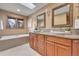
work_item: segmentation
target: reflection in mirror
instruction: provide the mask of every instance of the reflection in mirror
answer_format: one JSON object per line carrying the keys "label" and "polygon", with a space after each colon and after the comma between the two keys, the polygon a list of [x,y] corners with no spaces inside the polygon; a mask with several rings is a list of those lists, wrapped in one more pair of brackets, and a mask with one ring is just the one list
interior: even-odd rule
{"label": "reflection in mirror", "polygon": [[[66,18],[66,13],[62,14],[54,16],[54,25],[66,24],[67,22],[66,23],[67,16]],[[60,19],[60,20],[59,21],[59,19]]]}
{"label": "reflection in mirror", "polygon": [[0,20],[0,30],[3,30],[3,22],[4,21]]}
{"label": "reflection in mirror", "polygon": [[73,7],[72,9],[72,4],[65,4],[60,6],[59,6],[55,8],[54,8],[52,12],[53,12],[53,26],[56,27],[60,26],[58,27],[63,26],[61,27],[66,26],[72,26],[72,20],[73,16],[72,18],[73,13],[72,15],[73,10],[72,12]]}
{"label": "reflection in mirror", "polygon": [[61,14],[63,14],[69,12],[69,9],[70,5],[66,5],[66,6],[61,7],[55,10],[54,13],[55,16]]}
{"label": "reflection in mirror", "polygon": [[37,18],[37,27],[40,28],[44,28],[45,26],[45,13],[38,15]]}

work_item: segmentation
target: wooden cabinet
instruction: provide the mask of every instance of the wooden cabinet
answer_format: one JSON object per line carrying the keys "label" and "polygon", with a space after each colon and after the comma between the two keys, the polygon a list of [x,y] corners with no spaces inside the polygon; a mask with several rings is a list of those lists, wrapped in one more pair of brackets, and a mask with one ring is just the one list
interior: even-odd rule
{"label": "wooden cabinet", "polygon": [[34,48],[36,51],[37,49],[37,35],[35,33],[34,38],[34,42],[33,40]]}
{"label": "wooden cabinet", "polygon": [[46,55],[49,56],[54,56],[55,54],[55,49],[54,48],[55,46],[53,42],[50,42],[46,41],[46,48],[45,46],[46,50]]}
{"label": "wooden cabinet", "polygon": [[34,43],[33,34],[31,32],[29,38],[29,43],[31,48],[34,48],[33,41]]}
{"label": "wooden cabinet", "polygon": [[74,39],[70,39],[61,37],[53,36],[46,35],[34,33],[30,33],[29,41],[31,48],[32,48],[39,53],[44,56],[44,55],[49,56],[79,56],[79,40],[77,39],[78,40]]}
{"label": "wooden cabinet", "polygon": [[47,36],[46,41],[46,55],[49,56],[70,56],[71,54],[71,40],[67,40],[63,38],[60,38],[51,36]]}
{"label": "wooden cabinet", "polygon": [[71,56],[71,47],[69,46],[67,46],[55,43],[55,56]]}
{"label": "wooden cabinet", "polygon": [[45,47],[45,43],[43,42],[45,42],[44,35],[37,34],[31,33],[30,32],[29,43],[31,47],[32,48],[38,52],[42,55],[45,55],[45,49],[44,51]]}
{"label": "wooden cabinet", "polygon": [[39,35],[37,36],[38,40],[37,47],[38,47],[38,51],[41,55],[45,55],[45,40],[44,42],[45,38],[44,40],[44,35]]}
{"label": "wooden cabinet", "polygon": [[36,34],[30,33],[29,41],[31,48],[32,48],[36,50],[37,48],[37,38]]}
{"label": "wooden cabinet", "polygon": [[72,46],[73,44],[72,48],[73,50],[72,55],[75,56],[79,56],[79,40],[73,40],[72,43],[73,41]]}

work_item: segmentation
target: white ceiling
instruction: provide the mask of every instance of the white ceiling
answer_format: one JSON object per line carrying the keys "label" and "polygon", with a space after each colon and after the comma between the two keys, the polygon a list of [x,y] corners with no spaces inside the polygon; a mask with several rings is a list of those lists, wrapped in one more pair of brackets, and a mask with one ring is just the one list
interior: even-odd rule
{"label": "white ceiling", "polygon": [[[6,10],[7,11],[14,12],[14,13],[23,15],[28,16],[35,12],[43,7],[47,5],[47,3],[35,3],[33,4],[37,6],[33,9],[34,10],[27,8],[29,7],[26,7],[22,5],[19,3],[0,3],[0,9]],[[19,12],[16,10],[18,9],[22,10]]]}

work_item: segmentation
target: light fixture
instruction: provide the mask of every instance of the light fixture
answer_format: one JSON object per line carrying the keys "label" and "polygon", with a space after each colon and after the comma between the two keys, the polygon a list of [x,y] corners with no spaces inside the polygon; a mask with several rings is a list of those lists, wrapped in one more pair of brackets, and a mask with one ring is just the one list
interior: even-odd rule
{"label": "light fixture", "polygon": [[20,9],[17,9],[18,12],[20,12]]}
{"label": "light fixture", "polygon": [[33,9],[37,6],[32,3],[21,3],[21,5],[25,5],[23,6],[27,7],[31,9]]}

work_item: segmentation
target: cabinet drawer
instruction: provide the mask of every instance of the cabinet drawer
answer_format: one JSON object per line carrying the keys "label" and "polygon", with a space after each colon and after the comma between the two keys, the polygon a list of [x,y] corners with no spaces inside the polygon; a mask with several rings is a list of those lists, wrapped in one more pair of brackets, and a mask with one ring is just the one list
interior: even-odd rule
{"label": "cabinet drawer", "polygon": [[46,40],[49,41],[57,43],[66,45],[71,46],[71,40],[59,37],[51,36],[46,36]]}
{"label": "cabinet drawer", "polygon": [[62,44],[65,45],[71,46],[71,40],[63,38],[58,37],[54,37],[56,43]]}
{"label": "cabinet drawer", "polygon": [[54,42],[55,40],[55,38],[50,36],[46,36],[46,40],[49,41]]}

